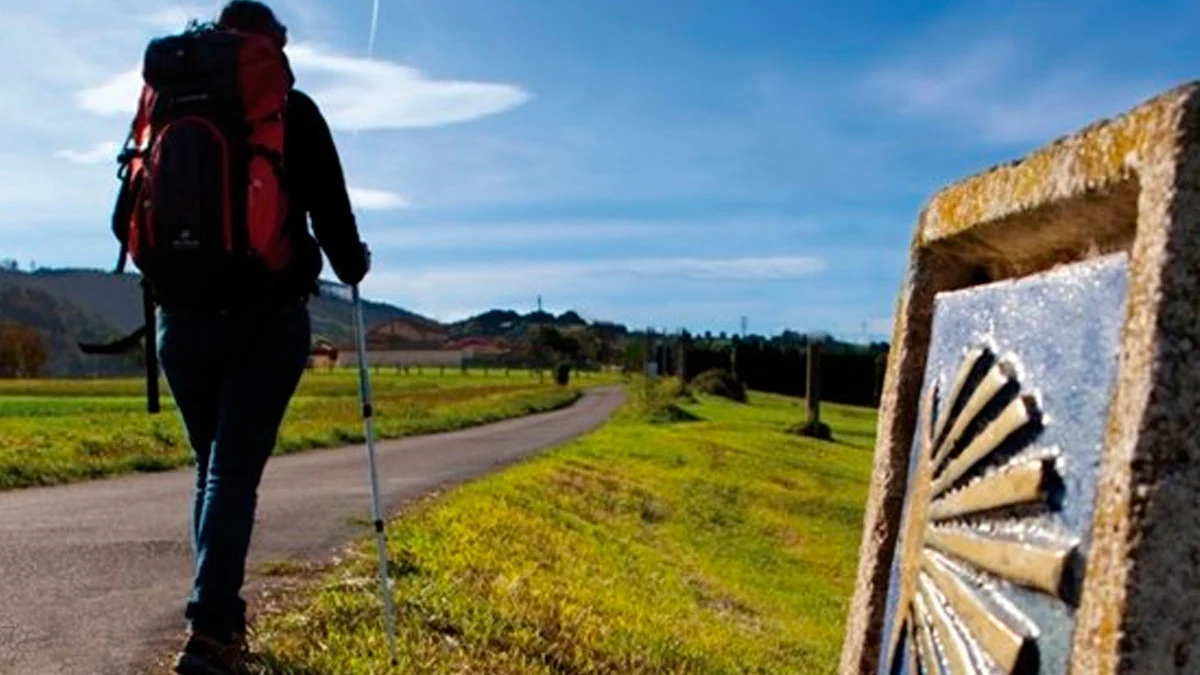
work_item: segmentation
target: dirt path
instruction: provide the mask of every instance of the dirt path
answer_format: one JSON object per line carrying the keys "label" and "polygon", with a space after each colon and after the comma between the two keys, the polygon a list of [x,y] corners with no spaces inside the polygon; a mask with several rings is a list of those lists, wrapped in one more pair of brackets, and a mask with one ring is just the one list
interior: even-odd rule
{"label": "dirt path", "polygon": [[[131,674],[156,653],[175,649],[185,628],[181,604],[189,588],[191,559],[188,516],[193,477],[188,469],[173,472],[0,493],[0,673],[72,675]],[[260,491],[259,512],[249,564],[288,558],[319,557],[369,531],[360,524],[370,519],[370,494],[363,446],[276,457],[269,463]],[[444,486],[472,478],[596,428],[617,408],[623,396],[618,388],[595,389],[570,408],[462,431],[378,444],[381,487],[389,507]]]}

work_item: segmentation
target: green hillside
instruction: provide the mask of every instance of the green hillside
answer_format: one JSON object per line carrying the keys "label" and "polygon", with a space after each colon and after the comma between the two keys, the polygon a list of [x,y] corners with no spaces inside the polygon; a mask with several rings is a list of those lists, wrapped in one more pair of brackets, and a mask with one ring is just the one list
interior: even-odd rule
{"label": "green hillside", "polygon": [[[82,269],[45,269],[34,272],[0,269],[0,319],[34,327],[44,336],[50,357],[46,375],[58,376],[135,374],[140,368],[135,354],[128,358],[87,356],[78,351],[77,341],[104,341],[128,334],[143,324],[141,288],[138,275],[129,273],[118,275],[107,271]],[[349,291],[339,285],[322,282],[321,295],[310,300],[314,336],[341,343],[353,341],[354,327]],[[417,317],[415,313],[384,303],[364,301],[364,318],[369,325],[400,317]]]}
{"label": "green hillside", "polygon": [[77,348],[77,341],[107,341],[119,336],[121,332],[103,317],[58,296],[33,286],[14,283],[6,276],[0,278],[0,322],[8,322],[37,328],[42,337],[48,356],[45,375],[107,375],[137,372],[140,366],[136,354],[125,357],[97,357],[84,354]]}
{"label": "green hillside", "polygon": [[633,381],[631,403],[600,430],[512,467],[414,504],[387,526],[398,633],[398,667],[389,669],[374,575],[373,540],[363,539],[338,561],[318,566],[280,560],[265,568],[292,592],[257,604],[253,646],[270,674],[369,673],[551,675],[617,673],[835,674],[849,599],[853,593],[863,504],[871,466],[875,411],[831,404],[823,410],[838,442],[823,442],[786,433],[803,414],[803,400],[752,392],[746,405],[711,397],[672,399],[666,386],[645,398],[643,384]]}

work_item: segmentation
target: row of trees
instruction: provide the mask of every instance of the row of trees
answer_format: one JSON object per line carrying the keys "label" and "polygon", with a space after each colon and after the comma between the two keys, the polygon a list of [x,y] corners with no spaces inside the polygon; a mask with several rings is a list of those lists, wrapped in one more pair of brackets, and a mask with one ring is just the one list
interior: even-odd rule
{"label": "row of trees", "polygon": [[11,323],[0,324],[0,378],[30,378],[42,376],[48,359],[48,351],[41,333],[32,327]]}
{"label": "row of trees", "polygon": [[[746,388],[787,395],[806,396],[807,345],[811,337],[786,334],[772,338],[754,337],[723,340],[696,339],[683,333],[667,338],[660,336],[647,341],[645,334],[627,343],[622,365],[627,372],[641,371],[649,359],[661,374],[683,377],[689,380],[709,370],[723,370],[734,375]],[[860,345],[840,342],[828,337],[814,338],[821,345],[820,382],[821,398],[828,401],[867,406],[878,406],[888,350],[887,343]],[[647,343],[651,350],[647,356]]]}
{"label": "row of trees", "polygon": [[[807,344],[782,345],[765,342],[738,342],[728,346],[718,347],[691,344],[685,351],[685,377],[690,378],[709,369],[716,368],[728,370],[749,389],[796,396],[806,396]],[[866,406],[878,406],[888,351],[886,345],[856,349],[830,341],[822,341],[819,373],[820,398],[827,401]]]}
{"label": "row of trees", "polygon": [[534,360],[540,364],[557,363],[565,362],[577,367],[584,366],[603,365],[615,363],[620,353],[615,335],[600,327],[588,326],[565,331],[553,326],[538,325],[530,328],[526,341],[525,349]]}
{"label": "row of trees", "polygon": [[806,396],[807,343],[813,339],[821,344],[820,384],[822,400],[868,406],[878,405],[888,350],[886,342],[863,345],[840,342],[828,336],[809,336],[789,331],[771,338],[756,336],[727,338],[694,336],[684,332],[669,336],[629,333],[621,334],[597,325],[564,330],[546,324],[530,327],[517,357],[540,368],[568,364],[573,367],[620,366],[627,372],[642,372],[648,362],[654,363],[658,373],[690,379],[716,368],[732,373],[746,388],[789,395]]}

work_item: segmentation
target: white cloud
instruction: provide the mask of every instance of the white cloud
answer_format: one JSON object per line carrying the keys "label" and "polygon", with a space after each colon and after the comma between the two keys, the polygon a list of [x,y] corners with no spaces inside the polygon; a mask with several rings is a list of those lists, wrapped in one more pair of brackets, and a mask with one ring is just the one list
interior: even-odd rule
{"label": "white cloud", "polygon": [[364,210],[391,210],[403,208],[409,205],[408,200],[402,196],[393,192],[350,186],[347,190],[351,201],[354,208]]}
{"label": "white cloud", "polygon": [[[383,60],[354,57],[311,44],[296,44],[288,47],[289,59],[296,74],[298,87],[310,93],[319,104],[331,127],[349,131],[431,127],[473,120],[506,111],[530,100],[530,94],[515,85],[472,81],[430,79],[417,69]],[[133,115],[142,85],[141,67],[137,65],[80,92],[77,101],[83,110],[101,116]]]}
{"label": "white cloud", "polygon": [[805,256],[723,258],[666,257],[552,262],[538,261],[417,268],[394,271],[375,269],[363,282],[364,292],[374,297],[385,298],[432,317],[447,318],[453,313],[474,312],[500,306],[522,306],[540,294],[554,298],[559,305],[585,310],[599,306],[657,306],[660,313],[680,302],[714,300],[716,291],[727,291],[729,283],[742,282],[762,283],[794,281],[820,272],[826,267],[821,259]]}
{"label": "white cloud", "polygon": [[408,269],[401,272],[376,272],[371,276],[374,287],[402,294],[413,292],[432,292],[451,295],[480,293],[486,295],[528,291],[553,286],[560,289],[589,287],[598,284],[644,283],[655,280],[695,282],[774,281],[800,278],[824,270],[824,262],[817,258],[802,256],[778,256],[774,257],[710,258],[653,258],[552,262],[541,261],[417,269]]}
{"label": "white cloud", "polygon": [[675,224],[643,223],[598,220],[594,221],[569,221],[518,223],[432,224],[364,230],[364,236],[376,251],[392,247],[406,250],[421,249],[460,249],[495,248],[503,246],[607,240],[625,240],[633,238],[660,237],[697,229]]}
{"label": "white cloud", "polygon": [[[42,227],[105,223],[117,185],[112,148],[125,139],[141,86],[141,56],[150,38],[183,28],[189,19],[212,19],[223,3],[219,0],[56,0],[38,3],[11,3],[0,26],[0,128],[5,130],[0,157],[0,234],[35,226],[35,230],[20,233],[31,245],[51,249],[55,237]],[[301,82],[314,96],[357,70],[373,87],[363,91],[364,100],[321,107],[336,113],[338,106],[373,110],[376,123],[397,126],[430,121],[431,117],[452,121],[485,114],[508,105],[495,96],[516,88],[473,82],[447,82],[380,61],[338,59],[336,48],[354,22],[338,5],[316,0],[286,0],[276,8],[293,32],[332,46],[308,50],[318,58],[305,65],[304,44],[299,45]],[[396,80],[396,73],[408,73],[416,89],[394,95],[417,99],[419,117],[403,117],[386,97],[380,103],[380,90],[405,83]],[[345,157],[346,167],[357,183],[380,186],[405,184],[374,164]],[[406,197],[377,190],[356,196],[361,209],[401,208]],[[0,249],[13,246],[11,238],[0,243]],[[356,38],[344,49],[355,50]]]}
{"label": "white cloud", "polygon": [[901,114],[947,124],[991,144],[1040,144],[1076,130],[1098,118],[1119,113],[1162,88],[1160,84],[1141,79],[1115,79],[1082,63],[1030,61],[1027,48],[1007,38],[973,38],[969,44],[945,43],[921,44],[914,52],[871,71],[859,85],[868,97],[895,107]]}
{"label": "white cloud", "polygon": [[101,141],[90,147],[82,150],[67,149],[56,152],[55,156],[66,161],[76,164],[98,164],[115,160],[120,147],[118,143],[110,141]]}
{"label": "white cloud", "polygon": [[160,32],[170,32],[182,30],[190,20],[195,19],[202,21],[213,20],[215,12],[203,10],[194,6],[174,5],[139,15],[141,22],[147,27]]}
{"label": "white cloud", "polygon": [[135,113],[138,98],[143,86],[143,80],[140,66],[135,66],[130,69],[109,78],[97,85],[80,91],[77,97],[78,106],[85,111],[96,115],[108,117],[115,116],[130,116]]}
{"label": "white cloud", "polygon": [[509,110],[527,102],[532,95],[516,85],[475,81],[430,79],[417,69],[383,60],[348,56],[311,44],[295,44],[287,49],[298,79],[308,76],[313,84],[300,87],[310,89],[334,127],[349,131],[438,126],[477,119]]}

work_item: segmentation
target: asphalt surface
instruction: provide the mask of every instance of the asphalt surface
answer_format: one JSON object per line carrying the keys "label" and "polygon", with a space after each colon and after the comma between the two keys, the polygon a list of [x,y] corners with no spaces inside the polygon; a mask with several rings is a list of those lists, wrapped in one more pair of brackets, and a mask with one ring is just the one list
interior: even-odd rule
{"label": "asphalt surface", "polygon": [[[188,530],[193,475],[186,470],[0,493],[0,673],[72,675],[127,674],[141,671],[165,651],[175,650],[186,626],[182,614],[183,600],[190,588],[191,552]],[[256,563],[286,559],[322,559],[356,537],[369,535],[370,493],[364,445],[273,458],[268,464],[259,493],[258,519],[250,552],[248,590],[260,581],[253,573]],[[381,487],[386,508],[393,510],[406,501],[478,476],[592,430],[604,422],[621,402],[620,390],[605,388],[592,391],[570,408],[451,433],[377,443]]]}

